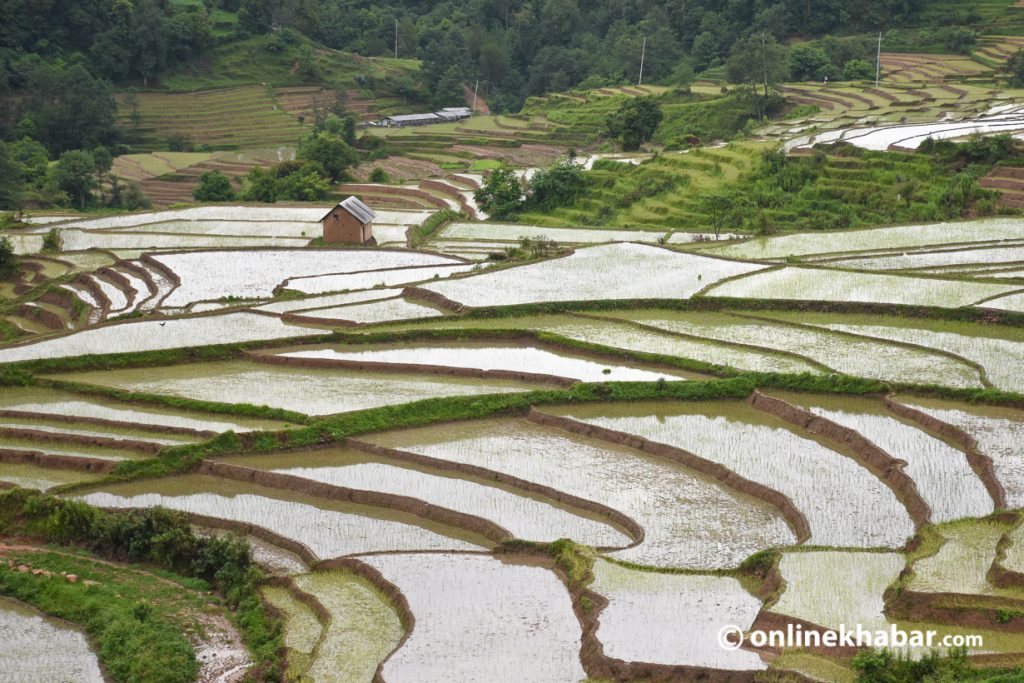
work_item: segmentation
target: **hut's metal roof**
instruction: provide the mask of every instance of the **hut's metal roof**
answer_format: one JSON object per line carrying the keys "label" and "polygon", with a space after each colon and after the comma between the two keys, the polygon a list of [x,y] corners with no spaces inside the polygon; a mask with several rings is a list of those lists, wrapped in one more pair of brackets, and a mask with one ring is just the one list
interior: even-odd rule
{"label": "hut's metal roof", "polygon": [[364,225],[371,222],[376,216],[375,212],[363,202],[354,196],[349,196],[321,218],[321,222],[327,218],[336,208],[342,208],[346,210]]}

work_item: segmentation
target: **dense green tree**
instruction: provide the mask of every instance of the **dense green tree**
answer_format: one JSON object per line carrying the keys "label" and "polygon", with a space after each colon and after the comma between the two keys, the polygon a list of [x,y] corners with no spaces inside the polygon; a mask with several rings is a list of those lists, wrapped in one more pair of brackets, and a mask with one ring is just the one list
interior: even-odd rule
{"label": "dense green tree", "polygon": [[15,209],[20,206],[23,184],[23,166],[11,153],[11,148],[0,140],[0,209]]}
{"label": "dense green tree", "polygon": [[737,229],[741,228],[754,209],[754,203],[745,193],[734,190],[706,194],[702,199],[701,203],[704,210],[710,218],[717,239],[725,229]]}
{"label": "dense green tree", "polygon": [[195,200],[202,202],[219,202],[232,200],[235,196],[235,192],[228,177],[220,171],[213,170],[200,175],[197,186],[192,193]]}
{"label": "dense green tree", "polygon": [[40,143],[30,138],[23,138],[10,145],[10,155],[22,166],[22,176],[26,182],[35,182],[40,180],[46,175],[49,159],[46,148]]}
{"label": "dense green tree", "polygon": [[586,187],[583,169],[572,160],[564,160],[548,168],[536,171],[529,182],[528,202],[531,208],[536,208],[540,210],[550,210],[557,207],[570,205],[583,195]]}
{"label": "dense green tree", "polygon": [[843,78],[846,80],[869,80],[874,78],[876,74],[876,66],[865,60],[858,59],[854,59],[846,62],[843,67]]}
{"label": "dense green tree", "polygon": [[0,236],[0,277],[7,277],[17,271],[17,261],[11,241],[5,236]]}
{"label": "dense green tree", "polygon": [[820,81],[826,77],[835,78],[834,67],[830,59],[821,47],[814,45],[799,45],[792,48],[789,55],[789,76],[796,81],[810,81],[815,80]]}
{"label": "dense green tree", "polygon": [[620,140],[624,150],[637,150],[643,142],[649,141],[663,118],[663,114],[660,107],[655,99],[651,97],[635,97],[624,101],[617,111],[607,117],[606,126],[607,133],[610,137]]}
{"label": "dense green tree", "polygon": [[747,86],[754,90],[762,86],[764,90],[763,95],[767,98],[771,89],[783,81],[788,77],[788,57],[786,48],[777,42],[774,37],[766,33],[750,35],[734,44],[726,64],[726,73],[730,82]]}
{"label": "dense green tree", "polygon": [[60,65],[37,64],[29,75],[29,96],[22,105],[20,131],[43,143],[53,155],[64,151],[108,143],[117,137],[115,126],[117,107],[111,84],[94,78],[83,64],[75,64],[66,68]]}
{"label": "dense green tree", "polygon": [[1024,87],[1024,48],[1016,52],[1010,57],[1002,68],[1002,72],[1007,76],[1008,84],[1012,87]]}
{"label": "dense green tree", "polygon": [[521,181],[513,169],[504,166],[493,171],[480,188],[474,193],[474,197],[480,208],[494,218],[500,220],[512,218],[517,214],[523,203],[523,189]]}
{"label": "dense green tree", "polygon": [[84,209],[91,196],[91,191],[96,185],[96,165],[93,156],[88,152],[80,150],[73,150],[62,153],[53,170],[56,181],[61,190],[67,193],[77,204],[80,209]]}
{"label": "dense green tree", "polygon": [[240,26],[247,31],[258,34],[269,31],[273,22],[273,4],[271,0],[241,0],[238,11],[238,18]]}
{"label": "dense green tree", "polygon": [[317,162],[326,173],[330,179],[336,182],[342,180],[347,170],[358,163],[359,157],[357,152],[339,136],[323,132],[310,134],[301,140],[298,148],[297,157],[305,161]]}
{"label": "dense green tree", "polygon": [[302,165],[297,169],[279,177],[277,183],[277,199],[289,201],[305,201],[309,202],[325,200],[330,190],[330,180],[322,166],[316,162],[309,162]]}

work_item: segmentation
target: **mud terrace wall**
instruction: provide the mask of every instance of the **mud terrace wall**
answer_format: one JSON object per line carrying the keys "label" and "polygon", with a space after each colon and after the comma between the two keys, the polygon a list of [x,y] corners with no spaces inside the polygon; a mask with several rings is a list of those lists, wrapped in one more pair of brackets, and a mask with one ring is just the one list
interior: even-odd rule
{"label": "mud terrace wall", "polygon": [[918,491],[915,483],[902,469],[902,461],[898,460],[853,430],[775,397],[769,396],[755,390],[748,399],[749,405],[810,433],[844,446],[855,454],[857,460],[874,474],[893,491],[897,498],[906,508],[917,529],[930,522],[931,510]]}
{"label": "mud terrace wall", "polygon": [[52,443],[74,444],[85,446],[95,446],[120,450],[138,451],[155,456],[164,446],[158,443],[143,441],[102,437],[69,433],[53,432],[23,428],[16,428],[0,427],[0,437],[4,437]]}
{"label": "mud terrace wall", "polygon": [[0,448],[0,462],[12,464],[29,464],[47,468],[72,470],[101,473],[107,473],[111,471],[118,465],[119,461],[85,457],[56,455],[24,450],[12,450]]}
{"label": "mud terrace wall", "polygon": [[201,438],[211,438],[217,435],[217,432],[210,430],[198,430],[186,427],[181,427],[157,425],[92,417],[7,409],[0,409],[0,417],[6,417],[59,422],[71,424],[86,424],[104,427],[128,429],[135,431],[150,432],[158,434],[176,434]]}
{"label": "mud terrace wall", "polygon": [[543,413],[531,408],[527,418],[532,422],[611,443],[628,447],[667,459],[712,477],[735,490],[762,500],[776,507],[781,513],[793,530],[797,538],[797,543],[803,543],[810,538],[810,528],[807,520],[788,497],[775,490],[742,477],[722,465],[707,460],[682,449],[651,441],[641,437],[580,422],[570,418]]}

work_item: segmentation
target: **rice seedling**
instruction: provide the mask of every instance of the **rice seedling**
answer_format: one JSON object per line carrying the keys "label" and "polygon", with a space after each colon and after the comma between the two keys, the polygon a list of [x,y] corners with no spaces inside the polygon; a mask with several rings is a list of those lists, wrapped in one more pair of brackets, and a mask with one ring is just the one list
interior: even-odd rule
{"label": "rice seedling", "polygon": [[829,628],[838,630],[842,624],[851,629],[859,624],[869,631],[887,628],[888,622],[884,614],[883,592],[896,581],[905,564],[904,556],[897,553],[875,553],[844,551],[785,552],[780,561],[779,570],[785,583],[785,590],[770,610]]}
{"label": "rice seedling", "polygon": [[328,683],[355,683],[372,680],[377,667],[398,644],[404,632],[397,615],[378,590],[363,579],[351,574],[340,572],[318,572],[295,577],[295,581],[300,589],[315,596],[328,611],[331,617],[307,674],[313,680]]}

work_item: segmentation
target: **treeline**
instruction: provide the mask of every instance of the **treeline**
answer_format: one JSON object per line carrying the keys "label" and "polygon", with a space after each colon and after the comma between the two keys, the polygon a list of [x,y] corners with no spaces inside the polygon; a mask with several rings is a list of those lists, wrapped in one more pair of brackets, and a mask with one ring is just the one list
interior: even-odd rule
{"label": "treeline", "polygon": [[105,0],[34,2],[27,0],[0,0],[0,12],[6,18],[0,29],[0,90],[33,90],[33,72],[40,62],[69,64],[74,59],[99,80],[145,84],[169,68],[197,57],[216,43],[293,28],[328,47],[369,56],[394,56],[423,59],[422,81],[438,106],[463,101],[463,85],[478,81],[493,109],[517,109],[525,97],[578,86],[611,84],[637,78],[643,41],[648,41],[643,71],[650,80],[670,80],[675,72],[701,71],[723,63],[739,40],[766,33],[781,42],[789,38],[862,33],[915,24],[924,0],[842,0],[775,2],[767,0],[695,0],[684,4],[667,0],[591,0],[484,0],[428,2],[421,0],[204,0],[190,4],[163,0]]}

